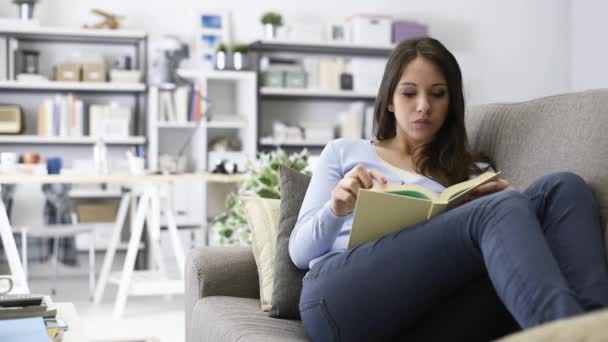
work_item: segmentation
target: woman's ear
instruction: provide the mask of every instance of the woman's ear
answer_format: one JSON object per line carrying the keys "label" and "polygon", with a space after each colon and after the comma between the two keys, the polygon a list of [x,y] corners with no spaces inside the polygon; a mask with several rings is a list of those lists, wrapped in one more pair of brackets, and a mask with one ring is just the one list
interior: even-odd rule
{"label": "woman's ear", "polygon": [[388,111],[390,112],[394,112],[394,108],[392,104],[389,104],[387,107]]}

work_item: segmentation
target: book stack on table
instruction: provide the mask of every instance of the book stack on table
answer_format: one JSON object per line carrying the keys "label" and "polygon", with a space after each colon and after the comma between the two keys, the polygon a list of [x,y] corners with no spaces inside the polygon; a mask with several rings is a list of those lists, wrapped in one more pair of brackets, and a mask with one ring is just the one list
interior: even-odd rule
{"label": "book stack on table", "polygon": [[41,295],[9,295],[0,295],[0,340],[11,337],[10,341],[19,341],[26,335],[37,333],[48,337],[52,341],[61,341],[63,334],[68,328],[64,322],[56,318],[57,310],[54,308],[50,297]]}

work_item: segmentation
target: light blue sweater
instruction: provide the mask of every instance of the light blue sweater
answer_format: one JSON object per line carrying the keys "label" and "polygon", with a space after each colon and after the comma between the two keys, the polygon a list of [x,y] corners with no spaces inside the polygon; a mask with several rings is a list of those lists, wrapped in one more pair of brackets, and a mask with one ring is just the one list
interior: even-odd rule
{"label": "light blue sweater", "polygon": [[[358,139],[337,139],[327,144],[321,153],[314,171],[301,208],[296,225],[290,237],[289,246],[290,257],[297,267],[304,270],[310,268],[317,262],[329,256],[346,250],[351,229],[353,213],[341,217],[334,214],[330,206],[331,193],[343,176],[358,164],[362,164],[365,168],[378,170],[388,178],[388,183],[405,184],[417,184],[437,193],[441,193],[445,187],[429,178],[418,174],[405,171],[389,164],[378,156],[370,140]],[[480,163],[479,167],[488,166]]]}

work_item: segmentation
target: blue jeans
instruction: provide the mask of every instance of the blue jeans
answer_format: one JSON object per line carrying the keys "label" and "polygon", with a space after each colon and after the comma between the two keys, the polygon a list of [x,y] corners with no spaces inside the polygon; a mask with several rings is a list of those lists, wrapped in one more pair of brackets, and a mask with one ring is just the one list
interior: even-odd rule
{"label": "blue jeans", "polygon": [[[300,302],[300,311],[305,330],[314,341],[381,341],[432,335],[446,328],[440,324],[435,326],[427,322],[448,322],[454,320],[464,322],[459,329],[479,329],[484,317],[491,322],[494,317],[513,317],[520,327],[526,328],[608,306],[608,269],[598,208],[591,191],[583,179],[573,173],[555,173],[540,178],[522,193],[510,190],[484,196],[429,220],[345,252],[330,257],[314,265],[304,279]],[[447,331],[454,338],[459,333]],[[422,326],[429,331],[420,331]]]}

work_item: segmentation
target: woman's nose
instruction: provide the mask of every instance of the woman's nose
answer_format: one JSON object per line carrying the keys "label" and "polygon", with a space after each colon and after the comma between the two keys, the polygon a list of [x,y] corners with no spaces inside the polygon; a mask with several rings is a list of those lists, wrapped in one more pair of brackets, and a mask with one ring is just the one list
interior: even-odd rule
{"label": "woman's nose", "polygon": [[417,111],[421,113],[425,113],[429,111],[430,107],[428,100],[423,96],[421,96],[418,101],[417,107]]}

